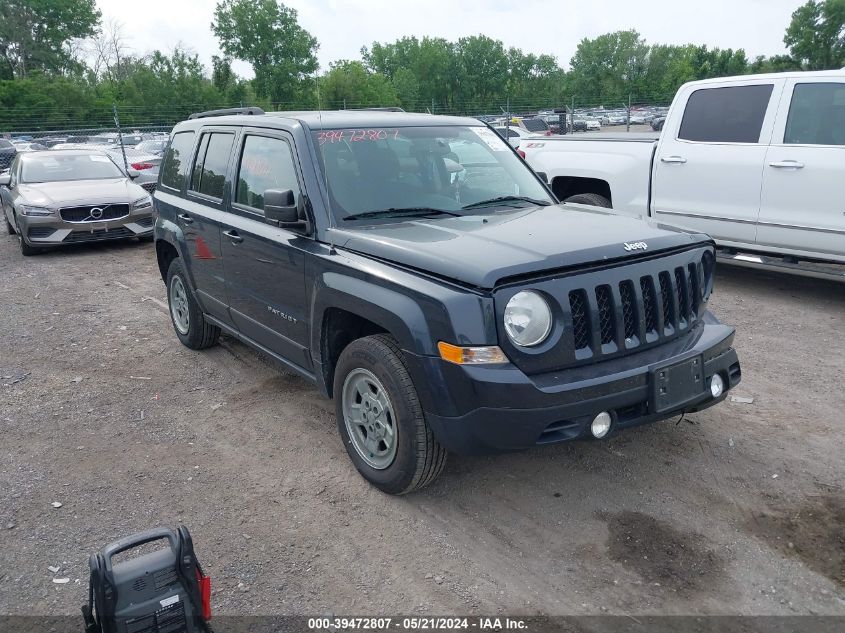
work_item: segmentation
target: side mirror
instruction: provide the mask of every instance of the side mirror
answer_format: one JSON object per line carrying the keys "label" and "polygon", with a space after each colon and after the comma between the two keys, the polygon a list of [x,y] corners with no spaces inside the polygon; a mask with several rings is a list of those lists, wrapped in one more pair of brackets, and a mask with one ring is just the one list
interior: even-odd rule
{"label": "side mirror", "polygon": [[293,191],[289,189],[281,190],[269,189],[264,192],[264,207],[265,219],[272,222],[277,222],[281,225],[297,223],[299,219],[297,210],[295,197]]}
{"label": "side mirror", "polygon": [[3,186],[8,187],[11,181],[11,177],[9,173],[5,171],[5,173],[0,174],[0,186]]}
{"label": "side mirror", "polygon": [[139,171],[132,168],[127,169],[127,174],[129,178],[134,180],[140,176],[140,172]]}

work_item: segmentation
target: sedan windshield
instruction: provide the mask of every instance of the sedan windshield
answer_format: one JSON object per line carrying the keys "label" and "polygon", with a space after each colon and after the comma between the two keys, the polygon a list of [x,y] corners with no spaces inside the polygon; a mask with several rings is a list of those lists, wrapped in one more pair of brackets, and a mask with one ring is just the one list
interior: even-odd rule
{"label": "sedan windshield", "polygon": [[426,215],[429,209],[432,216],[465,215],[496,212],[508,208],[555,203],[538,179],[497,134],[486,127],[431,126],[425,127],[332,129],[314,132],[314,138],[331,199],[332,210],[339,219],[398,218]]}
{"label": "sedan windshield", "polygon": [[21,183],[33,183],[120,178],[124,175],[117,166],[106,156],[98,154],[62,154],[57,152],[47,155],[27,154],[26,159],[22,161],[21,176]]}

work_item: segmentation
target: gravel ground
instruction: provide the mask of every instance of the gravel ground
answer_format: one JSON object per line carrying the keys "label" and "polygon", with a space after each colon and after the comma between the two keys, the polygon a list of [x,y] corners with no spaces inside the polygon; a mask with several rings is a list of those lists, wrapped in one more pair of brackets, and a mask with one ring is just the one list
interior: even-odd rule
{"label": "gravel ground", "polygon": [[74,248],[23,259],[12,237],[0,237],[0,614],[76,614],[86,595],[88,554],[117,538],[158,525],[188,524],[201,560],[214,580],[213,601],[217,614],[790,614],[845,614],[845,421],[843,316],[845,300],[843,285],[722,267],[711,309],[735,327],[744,378],[734,395],[754,398],[752,403],[728,402],[678,423],[670,421],[632,430],[604,442],[580,442],[502,456],[451,459],[442,478],[425,491],[399,499],[381,494],[357,476],[337,436],[332,405],[301,379],[278,371],[250,349],[226,337],[217,348],[199,353],[181,347],[172,331],[151,245],[134,243]]}

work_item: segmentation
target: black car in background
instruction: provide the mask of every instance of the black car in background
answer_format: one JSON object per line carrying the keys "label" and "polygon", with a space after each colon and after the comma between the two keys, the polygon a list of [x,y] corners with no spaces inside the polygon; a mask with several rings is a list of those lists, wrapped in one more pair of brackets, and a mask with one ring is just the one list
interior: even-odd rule
{"label": "black car in background", "polygon": [[0,171],[3,171],[9,168],[11,162],[17,153],[15,146],[9,141],[4,139],[0,139]]}

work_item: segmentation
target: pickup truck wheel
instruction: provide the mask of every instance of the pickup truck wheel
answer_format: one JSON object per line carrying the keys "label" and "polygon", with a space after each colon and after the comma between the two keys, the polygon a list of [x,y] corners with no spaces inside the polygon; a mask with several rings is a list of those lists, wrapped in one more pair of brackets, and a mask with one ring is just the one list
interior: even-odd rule
{"label": "pickup truck wheel", "polygon": [[198,350],[210,347],[217,344],[220,334],[220,329],[206,321],[190,289],[188,279],[180,259],[176,257],[170,264],[167,276],[168,301],[171,318],[177,336],[184,345],[192,349]]}
{"label": "pickup truck wheel", "polygon": [[612,208],[611,202],[605,197],[599,194],[587,193],[583,193],[574,195],[564,200],[564,203],[574,203],[605,208]]}
{"label": "pickup truck wheel", "polygon": [[354,341],[343,350],[335,368],[334,391],[338,429],[349,456],[362,476],[377,488],[389,494],[405,494],[426,486],[436,479],[445,466],[447,453],[434,437],[425,420],[417,394],[397,343],[389,335],[374,335]]}

